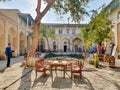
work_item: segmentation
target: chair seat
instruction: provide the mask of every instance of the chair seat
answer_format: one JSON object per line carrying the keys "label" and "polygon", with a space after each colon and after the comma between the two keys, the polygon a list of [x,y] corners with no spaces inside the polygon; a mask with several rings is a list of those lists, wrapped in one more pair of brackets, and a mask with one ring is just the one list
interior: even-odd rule
{"label": "chair seat", "polygon": [[77,65],[76,67],[72,67],[72,72],[76,72],[80,70],[80,69]]}
{"label": "chair seat", "polygon": [[49,70],[50,69],[50,65],[45,65],[46,70]]}
{"label": "chair seat", "polygon": [[37,67],[36,70],[37,72],[41,72],[46,71],[46,68],[43,66],[39,67]]}

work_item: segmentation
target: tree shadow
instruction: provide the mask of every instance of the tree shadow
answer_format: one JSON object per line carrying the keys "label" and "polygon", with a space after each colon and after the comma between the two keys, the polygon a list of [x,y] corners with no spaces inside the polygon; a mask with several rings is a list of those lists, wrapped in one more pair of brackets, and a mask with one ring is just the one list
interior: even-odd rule
{"label": "tree shadow", "polygon": [[30,90],[31,88],[31,74],[32,70],[29,68],[24,68],[23,72],[22,70],[22,75],[20,85],[18,89],[19,90]]}
{"label": "tree shadow", "polygon": [[110,67],[110,70],[117,72],[120,72],[120,67],[116,66],[114,67]]}
{"label": "tree shadow", "polygon": [[52,87],[55,88],[63,89],[68,88],[72,88],[72,80],[71,79],[66,77],[67,78],[59,77],[55,77],[54,81],[52,83]]}
{"label": "tree shadow", "polygon": [[94,90],[94,89],[89,79],[83,76],[82,76],[81,80],[78,76],[74,76],[74,80],[73,80],[77,88],[78,87],[84,87],[85,89],[85,87],[90,90]]}
{"label": "tree shadow", "polygon": [[45,78],[44,75],[42,75],[38,78],[34,80],[34,82],[32,86],[32,88],[36,86],[37,84],[37,83],[41,82],[44,86],[46,82],[50,76],[48,73]]}
{"label": "tree shadow", "polygon": [[108,79],[103,76],[99,74],[96,74],[96,75],[105,80],[111,83],[119,90],[120,89],[120,85],[113,80]]}

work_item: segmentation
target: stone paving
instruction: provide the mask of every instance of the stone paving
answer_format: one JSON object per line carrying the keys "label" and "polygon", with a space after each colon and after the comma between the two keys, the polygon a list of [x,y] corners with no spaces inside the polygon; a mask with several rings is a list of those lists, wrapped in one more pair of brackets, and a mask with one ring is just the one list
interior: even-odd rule
{"label": "stone paving", "polygon": [[[120,90],[120,60],[116,60],[116,66],[118,66],[118,68],[112,69],[108,67],[102,68],[94,68],[94,66],[89,64],[86,62],[85,62],[83,70],[83,75],[82,79],[78,79],[80,78],[77,76],[74,77],[74,79],[71,79],[70,76],[70,71],[67,71],[66,76],[67,77],[63,78],[63,71],[57,71],[57,76],[55,73],[53,74],[54,78],[53,77],[53,82],[52,82],[49,71],[48,73],[47,71],[47,76],[44,78],[42,75],[42,73],[38,73],[37,79],[35,81],[35,74],[34,70],[30,69],[31,68],[26,68],[20,67],[22,59],[23,60],[24,60],[23,57],[19,57],[11,60],[13,62],[11,62],[12,64],[10,68],[5,68],[6,64],[6,61],[0,61],[0,90],[4,90],[5,87],[7,88],[5,90]],[[22,75],[26,75],[25,74],[27,75],[22,78],[21,77]],[[28,73],[28,74],[25,73],[29,72]],[[14,83],[14,84],[11,83],[15,82]],[[13,85],[10,85],[11,84]],[[8,86],[10,87],[7,87]]]}

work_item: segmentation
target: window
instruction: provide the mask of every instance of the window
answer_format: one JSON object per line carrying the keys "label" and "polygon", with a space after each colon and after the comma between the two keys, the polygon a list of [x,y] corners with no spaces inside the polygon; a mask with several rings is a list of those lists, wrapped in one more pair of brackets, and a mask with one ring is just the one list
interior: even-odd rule
{"label": "window", "polygon": [[61,30],[59,30],[59,34],[63,34],[63,31]]}
{"label": "window", "polygon": [[76,30],[72,30],[72,34],[76,34]]}
{"label": "window", "polygon": [[67,44],[67,42],[64,42],[64,44]]}
{"label": "window", "polygon": [[70,30],[68,28],[66,32],[68,35],[70,32]]}
{"label": "window", "polygon": [[118,19],[120,19],[120,10],[118,13]]}

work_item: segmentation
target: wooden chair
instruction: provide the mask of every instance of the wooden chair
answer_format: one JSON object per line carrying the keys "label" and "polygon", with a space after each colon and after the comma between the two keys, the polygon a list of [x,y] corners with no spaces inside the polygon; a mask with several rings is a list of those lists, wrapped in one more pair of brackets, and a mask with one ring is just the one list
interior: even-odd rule
{"label": "wooden chair", "polygon": [[71,80],[72,78],[74,73],[79,73],[80,74],[80,78],[82,78],[82,68],[83,66],[82,61],[78,60],[78,65],[77,66],[73,66],[72,64],[71,69]]}
{"label": "wooden chair", "polygon": [[37,72],[43,72],[44,78],[46,75],[46,71],[50,69],[50,65],[45,65],[44,62],[45,61],[44,58],[41,58],[37,61],[36,62],[35,68],[36,66],[35,70],[36,76],[37,79]]}
{"label": "wooden chair", "polygon": [[101,59],[103,62],[104,60],[104,54],[98,54],[99,61]]}

